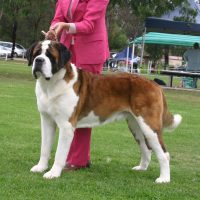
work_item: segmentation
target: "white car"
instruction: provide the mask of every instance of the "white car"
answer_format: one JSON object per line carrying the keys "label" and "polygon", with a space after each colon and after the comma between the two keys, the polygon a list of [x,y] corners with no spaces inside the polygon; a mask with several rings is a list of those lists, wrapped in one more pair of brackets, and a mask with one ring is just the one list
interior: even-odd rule
{"label": "white car", "polygon": [[[14,56],[17,57],[25,57],[26,51],[26,50],[23,46],[16,43],[15,45]],[[0,41],[0,46],[3,46],[7,48],[10,52],[11,54],[13,44],[10,42]]]}
{"label": "white car", "polygon": [[10,57],[11,55],[11,51],[7,48],[3,46],[0,45],[0,57]]}

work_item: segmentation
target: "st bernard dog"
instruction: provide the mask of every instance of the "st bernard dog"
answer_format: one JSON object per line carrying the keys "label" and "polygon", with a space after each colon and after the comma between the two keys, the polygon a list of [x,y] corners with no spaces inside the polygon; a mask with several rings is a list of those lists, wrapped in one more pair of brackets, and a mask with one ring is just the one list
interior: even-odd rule
{"label": "st bernard dog", "polygon": [[46,172],[43,177],[49,179],[55,178],[60,176],[65,165],[66,160],[74,134],[75,128],[91,127],[112,122],[117,120],[126,119],[129,128],[132,134],[139,145],[141,153],[141,159],[138,166],[133,167],[133,170],[147,170],[151,159],[151,151],[155,151],[160,167],[160,176],[156,179],[156,183],[165,183],[170,182],[170,157],[164,145],[162,134],[163,129],[166,128],[173,130],[180,124],[182,118],[179,114],[173,115],[168,111],[166,101],[162,89],[154,82],[146,79],[139,75],[126,73],[120,73],[108,75],[96,75],[77,68],[76,66],[70,63],[70,53],[66,47],[60,43],[48,40],[33,44],[27,53],[28,65],[32,65],[32,74],[37,79],[36,84],[36,90],[37,104],[41,119],[41,132],[42,138],[40,159],[38,163],[31,168],[31,172],[44,172],[47,168],[56,127],[59,127],[59,138],[54,163],[50,171]]}

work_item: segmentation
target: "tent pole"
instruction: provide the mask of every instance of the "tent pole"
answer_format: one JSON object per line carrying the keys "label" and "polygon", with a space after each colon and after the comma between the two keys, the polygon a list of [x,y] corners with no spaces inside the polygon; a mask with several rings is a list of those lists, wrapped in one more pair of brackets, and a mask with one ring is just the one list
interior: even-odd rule
{"label": "tent pole", "polygon": [[127,50],[126,61],[126,73],[128,71],[128,67],[129,55],[129,42],[128,44]]}
{"label": "tent pole", "polygon": [[146,26],[145,28],[142,39],[142,49],[141,56],[140,60],[141,58],[140,63],[140,69],[142,66],[142,62],[144,54],[144,50],[145,40],[146,30]]}
{"label": "tent pole", "polygon": [[133,71],[133,62],[135,51],[135,44],[133,41],[132,50],[131,65],[131,74]]}

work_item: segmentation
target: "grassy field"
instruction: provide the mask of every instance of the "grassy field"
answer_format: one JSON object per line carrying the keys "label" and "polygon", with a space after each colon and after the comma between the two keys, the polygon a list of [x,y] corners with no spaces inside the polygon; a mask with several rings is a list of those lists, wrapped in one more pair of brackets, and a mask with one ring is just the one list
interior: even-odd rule
{"label": "grassy field", "polygon": [[[37,110],[34,92],[34,86],[35,82],[31,75],[31,68],[27,67],[26,64],[9,61],[0,61],[0,199],[5,200],[23,200],[36,199],[47,200],[56,199],[60,200],[64,199],[71,200],[105,200],[134,199],[138,200],[142,199],[155,200],[187,200],[200,199],[200,124],[199,120],[200,106],[200,92],[194,92],[167,90],[165,91],[170,109],[173,113],[180,113],[183,117],[183,121],[180,127],[172,134],[165,133],[164,138],[167,148],[171,155],[171,183],[159,185],[153,182],[159,175],[159,166],[154,154],[148,170],[144,172],[135,172],[130,169],[139,163],[140,156],[137,144],[133,139],[124,121],[95,128],[93,131],[91,148],[92,166],[90,169],[67,173],[63,173],[61,178],[54,180],[44,180],[41,174],[34,174],[30,173],[30,168],[38,161],[40,149],[40,125],[39,114]],[[55,141],[52,157],[50,164],[52,165],[57,141]]]}

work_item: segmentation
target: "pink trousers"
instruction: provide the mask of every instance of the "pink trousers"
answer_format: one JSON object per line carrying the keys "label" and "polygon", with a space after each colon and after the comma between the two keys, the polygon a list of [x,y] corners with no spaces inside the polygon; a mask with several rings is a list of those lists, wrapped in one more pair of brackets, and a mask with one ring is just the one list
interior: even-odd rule
{"label": "pink trousers", "polygon": [[[91,133],[92,129],[90,128],[79,128],[75,130],[74,136],[70,149],[66,162],[71,165],[80,166],[86,166],[88,162],[89,160],[90,162],[90,149]],[[102,72],[103,64],[96,64],[90,65],[92,64],[87,65],[85,64],[80,66],[75,62],[74,62],[77,67],[81,68],[87,71],[91,72],[95,74],[99,74]],[[72,59],[72,63],[74,60],[76,59]],[[72,55],[73,53],[73,48],[72,50]]]}

